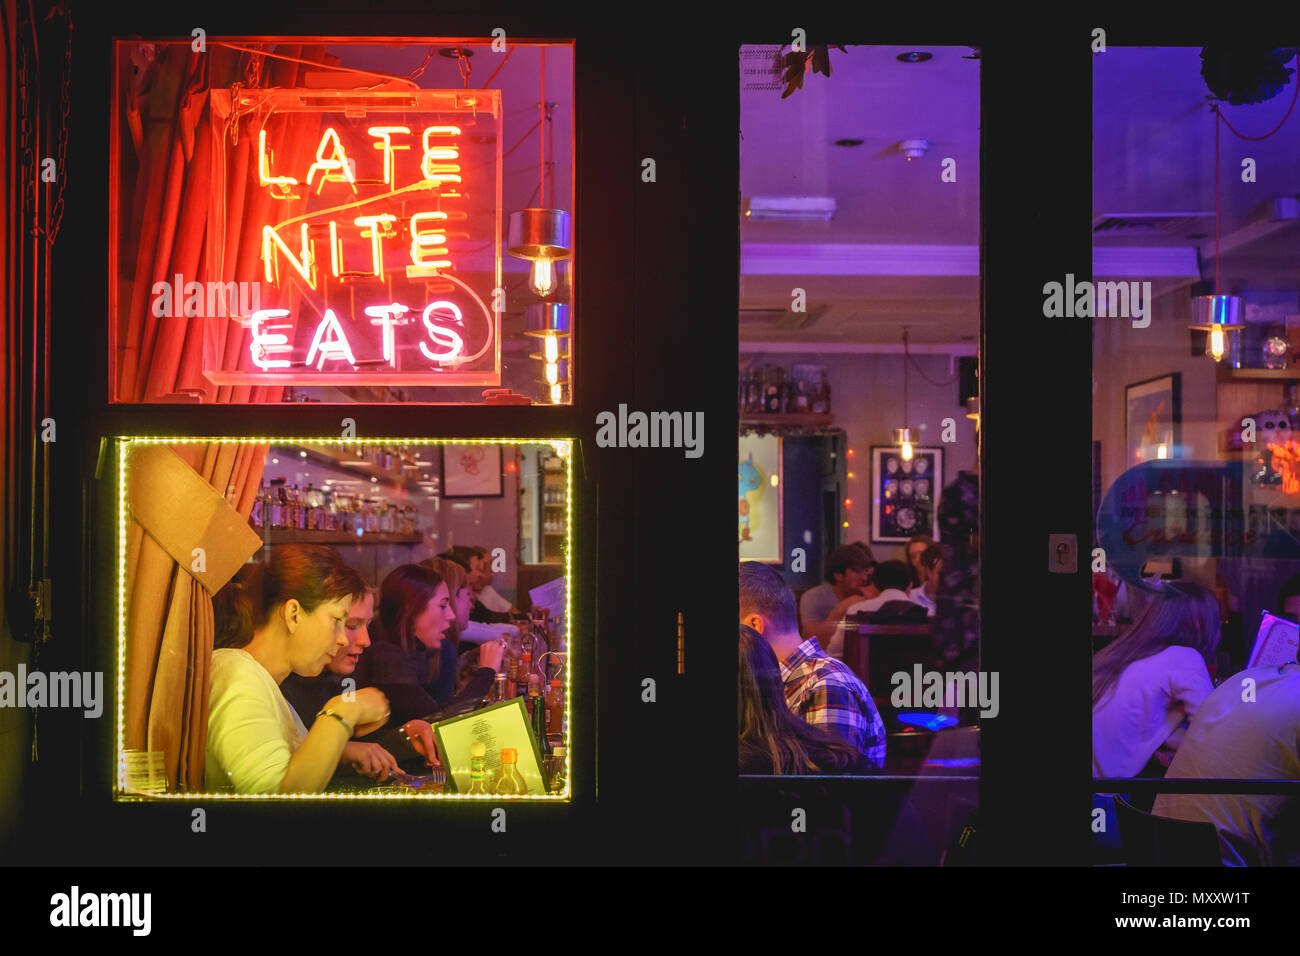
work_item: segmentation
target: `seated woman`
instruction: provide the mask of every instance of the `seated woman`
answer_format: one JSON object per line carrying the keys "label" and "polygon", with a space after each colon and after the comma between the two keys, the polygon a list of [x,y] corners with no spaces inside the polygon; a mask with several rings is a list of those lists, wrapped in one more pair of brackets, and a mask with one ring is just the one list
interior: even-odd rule
{"label": "seated woman", "polygon": [[500,642],[485,643],[480,649],[480,669],[462,693],[450,699],[439,695],[442,665],[441,648],[449,625],[457,618],[447,583],[436,571],[410,563],[396,568],[384,579],[380,594],[378,641],[361,659],[356,672],[359,685],[378,687],[390,698],[395,722],[428,717],[447,711],[455,711],[487,696],[501,661],[503,646]]}
{"label": "seated woman", "polygon": [[779,662],[769,643],[759,633],[744,625],[739,625],[738,682],[739,774],[842,774],[869,773],[874,766],[840,738],[811,725],[791,712],[786,703]]}
{"label": "seated woman", "polygon": [[334,773],[344,749],[355,733],[376,730],[388,716],[388,701],[380,690],[366,688],[347,699],[335,695],[310,720],[310,730],[282,694],[278,685],[291,673],[314,677],[347,641],[343,626],[351,604],[365,593],[365,584],[334,549],[318,545],[287,545],[274,548],[265,564],[254,564],[219,592],[214,599],[216,637],[211,666],[205,778],[209,790],[245,793],[308,793],[321,791]]}
{"label": "seated woman", "polygon": [[1166,583],[1127,632],[1096,654],[1093,661],[1093,773],[1099,777],[1163,776],[1168,760],[1157,756],[1162,747],[1169,759],[1183,737],[1184,727],[1213,688],[1207,664],[1213,659],[1220,639],[1220,605],[1212,592],[1192,582]]}
{"label": "seated woman", "polygon": [[[348,643],[332,657],[320,675],[311,678],[292,673],[281,683],[281,691],[297,713],[316,713],[325,707],[329,699],[348,690],[356,691],[355,679],[346,687],[343,680],[353,676],[362,654],[371,644],[368,628],[374,616],[377,588],[367,586],[364,595],[352,602],[344,625]],[[439,764],[431,726],[423,720],[411,720],[392,730],[381,728],[363,740],[353,739],[344,746],[340,765],[348,764],[360,774],[383,780],[389,773],[401,770],[398,761],[419,753],[431,767]]]}

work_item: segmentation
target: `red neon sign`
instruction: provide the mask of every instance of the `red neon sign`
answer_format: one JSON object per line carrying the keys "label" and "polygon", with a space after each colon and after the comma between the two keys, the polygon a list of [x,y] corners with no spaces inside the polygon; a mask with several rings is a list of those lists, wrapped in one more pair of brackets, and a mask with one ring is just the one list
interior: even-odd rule
{"label": "red neon sign", "polygon": [[[243,224],[242,236],[257,235],[262,288],[252,314],[206,320],[203,375],[214,384],[500,385],[501,227],[501,100],[497,90],[401,91],[274,89],[212,92],[214,170],[230,169],[239,134],[254,137],[244,148],[258,150],[241,208],[254,227]],[[231,232],[226,203],[236,184],[213,181],[208,256],[226,255],[221,237]],[[232,321],[243,327],[237,369],[224,354]]]}

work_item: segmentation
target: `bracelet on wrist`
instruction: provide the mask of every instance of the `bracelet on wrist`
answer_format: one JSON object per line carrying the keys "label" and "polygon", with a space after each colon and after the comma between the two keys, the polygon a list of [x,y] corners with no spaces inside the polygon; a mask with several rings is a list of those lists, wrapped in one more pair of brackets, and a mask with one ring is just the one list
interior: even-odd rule
{"label": "bracelet on wrist", "polygon": [[326,708],[319,711],[314,719],[318,719],[323,716],[329,716],[334,718],[340,722],[348,734],[349,739],[354,735],[355,729],[342,715],[330,708]]}

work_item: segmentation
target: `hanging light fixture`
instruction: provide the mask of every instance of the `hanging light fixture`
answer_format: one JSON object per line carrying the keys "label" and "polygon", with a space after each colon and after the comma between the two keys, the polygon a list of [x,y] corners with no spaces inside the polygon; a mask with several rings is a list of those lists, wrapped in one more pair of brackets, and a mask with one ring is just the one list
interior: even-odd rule
{"label": "hanging light fixture", "polygon": [[905,462],[913,459],[913,443],[912,431],[908,423],[908,369],[909,356],[908,347],[908,330],[905,326],[903,333],[903,361],[904,369],[903,398],[904,410],[902,427],[893,430],[893,442],[900,447],[900,455]]}
{"label": "hanging light fixture", "polygon": [[[555,103],[545,102],[545,47],[541,50],[541,97],[538,107],[542,114],[539,149],[539,206],[511,212],[508,223],[507,240],[507,254],[533,262],[528,285],[537,296],[545,297],[553,293],[558,285],[555,261],[568,258],[571,254],[571,216],[566,210],[546,207],[547,152],[547,132],[552,120]],[[552,200],[554,198],[553,159],[550,164]],[[550,136],[552,155],[554,138]]]}
{"label": "hanging light fixture", "polygon": [[1218,364],[1231,349],[1231,333],[1246,328],[1240,320],[1242,313],[1242,299],[1236,295],[1219,295],[1219,129],[1222,118],[1217,105],[1212,107],[1215,117],[1215,259],[1214,294],[1193,296],[1191,308],[1192,323],[1189,329],[1207,332],[1206,354]]}
{"label": "hanging light fixture", "polygon": [[563,398],[563,387],[569,383],[570,344],[571,338],[570,305],[558,302],[531,303],[525,310],[525,336],[541,339],[542,351],[530,354],[530,358],[543,363],[543,375],[542,382],[548,386],[551,404],[560,404]]}

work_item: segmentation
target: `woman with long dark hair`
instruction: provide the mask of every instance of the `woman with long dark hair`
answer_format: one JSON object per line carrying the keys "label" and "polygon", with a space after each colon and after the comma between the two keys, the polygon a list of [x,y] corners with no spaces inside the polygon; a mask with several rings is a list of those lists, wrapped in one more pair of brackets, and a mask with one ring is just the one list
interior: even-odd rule
{"label": "woman with long dark hair", "polygon": [[310,730],[281,693],[279,685],[291,672],[307,677],[317,676],[337,651],[346,645],[345,623],[352,602],[365,594],[364,582],[333,548],[317,545],[287,545],[273,548],[266,562],[248,566],[214,597],[215,649],[212,656],[205,778],[209,790],[245,793],[305,793],[322,791],[334,772],[346,745],[354,735],[377,729],[388,716],[388,703],[382,692],[373,688],[331,698],[317,714],[310,716]]}
{"label": "woman with long dark hair", "polygon": [[462,693],[449,700],[440,686],[443,674],[442,649],[449,628],[458,618],[447,582],[434,569],[409,563],[396,568],[385,577],[380,590],[379,623],[375,642],[357,667],[358,684],[381,688],[391,701],[394,721],[402,721],[456,711],[488,695],[502,658],[503,644],[493,641],[480,647],[480,668]]}
{"label": "woman with long dark hair", "polygon": [[865,772],[874,769],[869,762],[841,739],[809,724],[791,712],[786,704],[779,663],[772,648],[762,636],[748,626],[739,625],[738,686],[739,772],[743,774],[828,774]]}
{"label": "woman with long dark hair", "polygon": [[1214,688],[1208,669],[1219,643],[1221,610],[1216,596],[1206,588],[1191,582],[1166,583],[1126,633],[1094,655],[1092,690],[1093,714],[1093,772],[1098,777],[1129,777],[1152,774],[1164,776],[1156,752],[1175,750],[1182,739],[1183,727]]}

